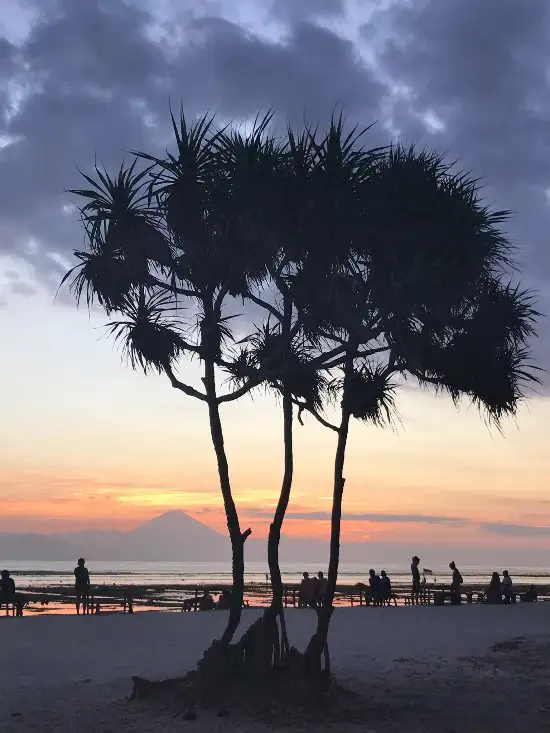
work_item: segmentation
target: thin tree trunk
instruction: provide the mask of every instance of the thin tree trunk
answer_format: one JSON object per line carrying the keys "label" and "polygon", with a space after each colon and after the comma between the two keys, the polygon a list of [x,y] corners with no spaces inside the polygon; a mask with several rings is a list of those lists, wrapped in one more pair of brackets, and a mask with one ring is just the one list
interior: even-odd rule
{"label": "thin tree trunk", "polygon": [[270,525],[268,539],[268,563],[270,574],[272,590],[272,597],[271,608],[279,614],[281,618],[282,641],[281,650],[283,654],[288,650],[288,642],[284,620],[283,601],[283,586],[279,560],[279,548],[282,526],[290,497],[293,474],[293,409],[292,396],[289,389],[285,387],[283,391],[283,424],[284,446],[284,471],[279,498],[273,520]]}
{"label": "thin tree trunk", "polygon": [[242,611],[244,592],[244,542],[247,535],[242,536],[238,515],[232,494],[227,456],[225,450],[223,433],[216,393],[215,372],[214,362],[206,359],[204,381],[208,402],[210,428],[212,441],[216,455],[220,486],[223,498],[227,524],[232,550],[232,577],[233,583],[232,598],[227,626],[220,640],[222,647],[228,647],[239,625]]}
{"label": "thin tree trunk", "polygon": [[326,593],[322,605],[318,610],[318,621],[316,631],[309,643],[305,653],[306,663],[312,673],[320,670],[321,656],[324,652],[326,661],[325,668],[327,670],[329,662],[328,647],[328,634],[333,608],[333,603],[338,575],[340,547],[342,503],[345,481],[343,474],[350,420],[351,416],[347,398],[349,386],[349,381],[353,368],[353,356],[348,356],[345,369],[342,397],[341,419],[338,431],[338,437],[334,463],[333,497],[331,519],[330,551]]}

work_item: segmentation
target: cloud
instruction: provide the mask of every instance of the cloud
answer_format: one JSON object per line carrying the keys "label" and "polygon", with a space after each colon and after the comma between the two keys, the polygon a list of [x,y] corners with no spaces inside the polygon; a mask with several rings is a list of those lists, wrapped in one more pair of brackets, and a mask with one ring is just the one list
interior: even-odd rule
{"label": "cloud", "polygon": [[[199,4],[183,1],[177,8],[150,0],[24,0],[12,0],[21,13],[9,12],[14,31],[0,41],[0,252],[32,263],[41,282],[57,286],[62,268],[58,260],[82,243],[82,234],[64,191],[78,183],[77,165],[87,170],[96,158],[112,169],[130,148],[162,152],[168,140],[168,102],[182,103],[190,116],[209,108],[225,119],[243,119],[271,106],[298,121],[324,119],[339,104],[351,120],[366,124],[381,120],[371,141],[376,145],[391,128],[404,139],[446,151],[485,180],[488,201],[516,212],[509,226],[510,236],[521,245],[520,255],[528,282],[540,290],[540,310],[550,312],[550,253],[545,240],[550,227],[550,148],[547,137],[550,102],[547,79],[550,8],[546,0],[501,0],[495,13],[495,0],[396,0],[367,6],[379,8],[362,27],[365,16],[343,0],[272,0],[261,7],[250,0],[216,0]],[[550,324],[543,320],[537,355],[541,366],[550,366]]]}
{"label": "cloud", "polygon": [[[547,233],[550,228],[550,208],[547,194],[550,184],[550,147],[548,143],[548,121],[550,114],[547,71],[549,60],[550,7],[546,0],[502,0],[496,9],[494,0],[419,0],[415,2],[395,2],[387,9],[376,14],[362,30],[365,41],[375,46],[379,68],[394,91],[392,110],[393,127],[404,137],[450,153],[463,166],[484,178],[487,200],[514,212],[509,228],[510,236],[520,244],[520,254],[526,277],[539,291],[540,309],[550,314],[550,251],[547,245]],[[550,366],[550,324],[544,319],[539,325],[543,337],[537,353],[543,366]]]}
{"label": "cloud", "polygon": [[[17,47],[5,40],[0,42],[0,133],[1,139],[17,141],[0,148],[0,251],[32,262],[39,280],[58,283],[61,267],[51,253],[66,256],[83,241],[74,211],[64,209],[69,200],[64,191],[79,182],[76,166],[88,171],[96,158],[110,168],[118,165],[129,148],[161,153],[169,139],[168,108],[170,97],[177,106],[181,100],[189,117],[210,108],[225,118],[244,118],[275,105],[283,116],[319,118],[339,103],[354,113],[367,108],[369,118],[376,114],[384,88],[358,56],[352,42],[307,20],[311,12],[289,22],[284,36],[277,40],[257,35],[240,25],[212,12],[217,4],[205,5],[202,16],[183,14],[173,25],[179,29],[177,39],[157,39],[151,29],[161,22],[153,13],[154,3],[129,4],[120,0],[90,0],[85,3],[63,0],[34,3],[37,18],[21,44]],[[31,239],[36,244],[32,252],[27,248]]]}
{"label": "cloud", "polygon": [[508,536],[529,537],[546,537],[550,538],[550,526],[541,526],[507,523],[485,523],[480,525],[483,530],[488,533]]}
{"label": "cloud", "polygon": [[340,16],[344,15],[345,9],[345,4],[344,0],[300,0],[300,3],[295,0],[272,0],[271,9],[275,16],[284,19],[290,19],[295,21],[313,17],[327,17]]}
{"label": "cloud", "polygon": [[[439,515],[420,515],[377,513],[364,513],[344,512],[342,515],[342,520],[347,521],[366,521],[376,523],[416,523],[459,526],[472,523],[468,519],[457,517],[451,517]],[[298,520],[329,521],[331,518],[331,513],[322,511],[290,511],[286,513],[285,518],[289,520]],[[273,512],[262,510],[249,511],[247,515],[259,518],[272,518]]]}

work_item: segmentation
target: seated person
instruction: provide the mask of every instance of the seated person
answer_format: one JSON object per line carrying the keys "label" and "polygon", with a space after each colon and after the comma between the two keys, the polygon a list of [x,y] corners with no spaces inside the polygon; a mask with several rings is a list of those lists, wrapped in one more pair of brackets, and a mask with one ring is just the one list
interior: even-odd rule
{"label": "seated person", "polygon": [[521,595],[521,602],[537,602],[538,598],[538,592],[535,586],[531,585],[527,591]]}
{"label": "seated person", "polygon": [[14,598],[15,594],[15,583],[13,579],[10,575],[9,571],[5,570],[1,571],[0,588],[0,596],[8,598]]}
{"label": "seated person", "polygon": [[500,576],[499,576],[498,572],[493,572],[491,580],[486,595],[485,603],[490,604],[500,604],[502,601],[502,596]]}
{"label": "seated person", "polygon": [[380,590],[381,598],[383,602],[389,602],[391,599],[391,581],[387,575],[386,571],[382,570],[380,574]]}
{"label": "seated person", "polygon": [[382,599],[382,595],[381,582],[380,577],[376,574],[374,569],[369,569],[369,577],[370,599],[374,605],[380,605]]}
{"label": "seated person", "polygon": [[199,600],[199,610],[202,611],[213,610],[215,607],[215,603],[213,598],[209,592],[209,590],[205,589],[203,595]]}
{"label": "seated person", "polygon": [[220,595],[216,604],[216,608],[220,610],[227,610],[231,607],[232,595],[231,591],[227,589],[223,589]]}
{"label": "seated person", "polygon": [[6,616],[9,611],[9,604],[14,604],[16,600],[15,591],[15,583],[8,570],[4,570],[1,572],[0,585],[0,607],[5,604],[6,606]]}
{"label": "seated person", "polygon": [[305,607],[315,607],[315,587],[313,579],[310,578],[308,572],[304,572],[302,581],[300,582],[299,593],[298,606],[302,608]]}
{"label": "seated person", "polygon": [[324,576],[323,572],[319,570],[314,586],[315,598],[317,605],[321,606],[323,603],[327,588],[327,580]]}

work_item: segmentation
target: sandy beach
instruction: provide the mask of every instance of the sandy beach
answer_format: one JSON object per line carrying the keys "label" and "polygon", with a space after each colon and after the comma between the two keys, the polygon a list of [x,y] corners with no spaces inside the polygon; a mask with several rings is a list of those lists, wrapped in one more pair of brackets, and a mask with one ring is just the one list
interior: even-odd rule
{"label": "sandy beach", "polygon": [[[548,661],[550,646],[550,603],[496,607],[487,606],[339,609],[335,612],[330,638],[335,675],[342,683],[365,696],[365,723],[356,730],[369,731],[431,730],[438,731],[483,731],[490,730],[523,731],[533,726],[548,730]],[[170,711],[142,702],[127,702],[131,674],[154,678],[180,675],[192,667],[210,640],[224,628],[224,613],[165,614],[153,612],[140,614],[79,617],[0,618],[4,664],[0,692],[0,730],[21,732],[86,730],[101,733],[192,730],[202,733],[219,730],[257,733],[278,728],[230,716],[221,720],[211,713],[200,713],[197,722],[184,722]],[[288,621],[292,642],[303,648],[314,625],[314,614],[309,611],[289,611]],[[252,609],[244,614],[245,627],[259,612]]]}

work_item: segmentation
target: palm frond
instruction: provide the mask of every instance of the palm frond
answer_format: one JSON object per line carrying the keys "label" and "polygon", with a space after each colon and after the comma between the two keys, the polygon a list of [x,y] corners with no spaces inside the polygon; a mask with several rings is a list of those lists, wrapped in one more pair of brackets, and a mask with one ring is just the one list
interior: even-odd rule
{"label": "palm frond", "polygon": [[123,353],[133,369],[141,368],[145,374],[154,371],[161,373],[166,367],[170,367],[189,347],[184,338],[179,322],[166,314],[172,303],[171,296],[164,293],[148,293],[142,288],[126,298],[122,309],[125,317],[107,324],[108,333],[114,337],[115,342],[121,345]]}
{"label": "palm frond", "polygon": [[350,376],[341,380],[335,380],[332,384],[332,390],[342,394],[342,408],[349,411],[354,418],[380,427],[389,426],[398,418],[396,403],[396,391],[398,387],[397,383],[393,381],[391,373],[385,365],[373,363],[368,363],[354,370]]}
{"label": "palm frond", "polygon": [[69,288],[76,295],[77,304],[79,305],[84,295],[88,308],[95,302],[104,307],[107,313],[121,310],[134,283],[126,263],[121,258],[113,257],[103,252],[95,252],[75,251],[74,255],[79,263],[66,273],[61,282],[60,287],[69,281]]}
{"label": "palm frond", "polygon": [[451,307],[462,299],[466,290],[484,277],[490,277],[510,266],[512,247],[502,229],[509,215],[507,211],[492,211],[481,200],[479,182],[467,174],[455,172],[453,166],[436,153],[397,146],[378,162],[376,173],[371,176],[365,188],[365,222],[363,254],[370,267],[370,279],[377,298],[390,304],[401,303],[404,310],[415,310],[425,305],[431,307]]}

